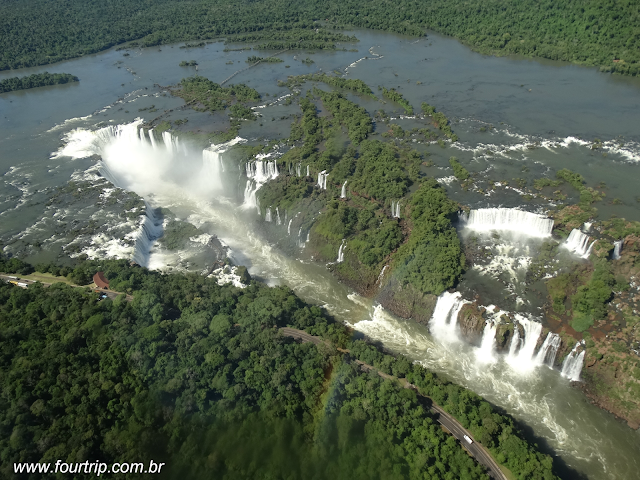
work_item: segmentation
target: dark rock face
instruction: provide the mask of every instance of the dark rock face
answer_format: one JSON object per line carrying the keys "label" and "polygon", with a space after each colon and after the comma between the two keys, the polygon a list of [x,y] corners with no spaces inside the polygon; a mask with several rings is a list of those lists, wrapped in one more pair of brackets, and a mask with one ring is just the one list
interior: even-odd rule
{"label": "dark rock face", "polygon": [[458,317],[458,323],[462,337],[468,342],[473,345],[478,346],[481,344],[483,333],[486,323],[483,313],[485,312],[485,308],[480,308],[474,303],[469,304],[465,304],[460,311]]}
{"label": "dark rock face", "polygon": [[519,324],[514,324],[512,320],[506,315],[501,315],[501,321],[496,330],[496,350],[504,352],[509,350],[514,333],[514,329],[518,327],[519,338],[524,338],[524,328]]}
{"label": "dark rock face", "polygon": [[423,325],[427,325],[433,313],[438,298],[434,295],[421,293],[415,289],[410,285],[402,285],[392,278],[381,288],[377,298],[381,305],[386,309],[403,318],[411,318]]}

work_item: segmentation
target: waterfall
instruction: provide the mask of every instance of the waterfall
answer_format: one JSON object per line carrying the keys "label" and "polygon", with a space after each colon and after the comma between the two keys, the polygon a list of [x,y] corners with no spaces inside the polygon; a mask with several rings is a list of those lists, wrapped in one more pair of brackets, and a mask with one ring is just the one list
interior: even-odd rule
{"label": "waterfall", "polygon": [[393,218],[400,218],[400,202],[398,201],[399,202],[392,201],[391,204],[391,213]]}
{"label": "waterfall", "polygon": [[591,227],[593,224],[593,222],[585,222],[583,225],[583,231],[586,233],[590,231]]}
{"label": "waterfall", "polygon": [[271,208],[269,206],[266,210],[265,219],[266,222],[271,222],[272,220]]}
{"label": "waterfall", "polygon": [[307,234],[305,243],[308,243],[310,240],[310,231],[308,231]]}
{"label": "waterfall", "polygon": [[326,190],[326,185],[328,173],[327,175],[326,170],[324,170],[318,174],[318,181],[317,185],[321,188],[320,189]]}
{"label": "waterfall", "polygon": [[178,138],[173,137],[169,131],[163,131],[162,134],[163,141],[167,150],[170,152],[177,152],[180,146],[180,143]]}
{"label": "waterfall", "polygon": [[224,168],[221,157],[221,152],[214,148],[206,149],[202,151],[203,164],[202,169],[203,180],[217,189],[221,189],[223,184],[222,179],[222,173],[224,172]]}
{"label": "waterfall", "polygon": [[588,258],[591,252],[592,247],[595,242],[590,242],[591,238],[587,235],[582,232],[578,229],[573,229],[565,242],[563,246],[572,252],[583,258]]}
{"label": "waterfall", "polygon": [[277,206],[276,208],[276,225],[280,225],[282,224],[281,219],[279,212],[279,210]]}
{"label": "waterfall", "polygon": [[276,160],[272,161],[265,161],[257,160],[253,162],[248,162],[245,166],[246,175],[248,179],[245,188],[242,208],[247,209],[255,208],[258,209],[257,192],[262,185],[268,181],[276,178],[279,174]]}
{"label": "waterfall", "polygon": [[530,236],[541,237],[549,237],[553,228],[553,220],[544,216],[516,209],[508,208],[485,208],[483,209],[471,210],[468,215],[464,213],[459,214],[459,220],[463,226],[472,230],[479,231],[506,230]]}
{"label": "waterfall", "polygon": [[346,198],[346,189],[347,181],[346,179],[342,186],[340,198]]}
{"label": "waterfall", "polygon": [[154,150],[157,150],[157,146],[155,136],[153,128],[148,131],[149,138],[152,146]]}
{"label": "waterfall", "polygon": [[156,215],[156,210],[150,206],[146,201],[145,203],[145,214],[139,229],[134,236],[135,240],[134,251],[132,260],[139,265],[144,267],[148,266],[149,261],[150,251],[155,241],[163,235],[163,220],[161,216]]}
{"label": "waterfall", "polygon": [[512,358],[516,356],[517,353],[521,346],[520,332],[518,327],[518,323],[516,321],[514,324],[514,332],[511,341],[508,356]]}
{"label": "waterfall", "polygon": [[291,233],[290,233],[292,221],[294,219],[290,219],[288,223],[287,230],[288,235],[290,236]]}
{"label": "waterfall", "polygon": [[572,350],[563,361],[562,370],[561,375],[573,381],[579,381],[581,372],[583,365],[585,353],[584,349],[578,353],[578,348],[582,345],[578,341]]}
{"label": "waterfall", "polygon": [[263,184],[270,180],[277,178],[279,173],[276,160],[272,161],[264,161],[256,160],[256,161],[246,163],[246,171],[247,177],[254,180],[259,183]]}
{"label": "waterfall", "polygon": [[338,257],[336,263],[340,263],[344,261],[344,252],[345,240],[343,239],[338,252]]}
{"label": "waterfall", "polygon": [[481,346],[475,351],[475,355],[478,362],[483,363],[490,363],[495,362],[496,359],[494,355],[495,339],[497,327],[495,323],[491,321],[487,321],[485,325],[481,342]]}
{"label": "waterfall", "polygon": [[533,358],[536,345],[540,336],[542,329],[541,323],[525,317],[519,314],[515,314],[516,323],[516,329],[518,324],[522,325],[524,332],[524,340],[521,344],[521,348],[516,352],[514,347],[512,354],[510,347],[510,353],[506,361],[515,369],[521,371],[529,371],[536,365]]}
{"label": "waterfall", "polygon": [[296,175],[297,177],[301,177],[301,165],[300,163],[296,165]]}
{"label": "waterfall", "polygon": [[430,325],[432,333],[435,337],[449,342],[458,340],[457,331],[457,321],[459,312],[466,302],[461,297],[460,292],[450,293],[445,291],[438,297],[436,306],[430,321]]}
{"label": "waterfall", "polygon": [[307,177],[310,176],[310,172],[309,165],[307,165],[306,174]]}
{"label": "waterfall", "polygon": [[384,276],[385,270],[387,269],[388,265],[384,265],[378,277],[377,282],[379,284]]}
{"label": "waterfall", "polygon": [[614,250],[612,255],[612,259],[616,260],[621,258],[621,250],[623,242],[623,240],[619,240],[614,242]]}
{"label": "waterfall", "polygon": [[555,361],[556,354],[561,342],[560,336],[554,333],[549,332],[543,344],[537,354],[535,358],[535,363],[539,365],[544,364],[552,368]]}

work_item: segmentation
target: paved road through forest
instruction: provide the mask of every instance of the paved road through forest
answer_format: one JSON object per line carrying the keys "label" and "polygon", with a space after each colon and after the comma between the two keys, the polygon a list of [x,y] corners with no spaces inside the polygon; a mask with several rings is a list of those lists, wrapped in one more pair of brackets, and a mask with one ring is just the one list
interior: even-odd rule
{"label": "paved road through forest", "polygon": [[[443,410],[440,406],[436,405],[430,397],[420,394],[416,386],[410,383],[405,379],[400,379],[384,373],[367,364],[356,359],[355,362],[360,365],[362,369],[377,371],[378,375],[388,380],[399,381],[404,388],[410,388],[416,391],[418,395],[429,399],[431,412],[435,414],[437,421],[450,432],[477,461],[488,469],[491,477],[497,480],[508,480],[498,465],[488,451],[481,445],[474,441],[470,445],[464,438],[465,435],[472,439],[472,434],[467,430],[453,417]],[[280,332],[284,335],[306,342],[310,342],[318,345],[322,344],[331,345],[319,337],[313,336],[304,331],[286,327],[280,328]],[[345,353],[349,353],[349,350],[339,349],[338,350]]]}

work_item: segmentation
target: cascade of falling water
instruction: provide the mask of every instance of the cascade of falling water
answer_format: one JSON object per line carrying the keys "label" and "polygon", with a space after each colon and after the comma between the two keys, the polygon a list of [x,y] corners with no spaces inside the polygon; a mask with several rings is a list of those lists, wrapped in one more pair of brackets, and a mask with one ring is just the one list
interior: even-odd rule
{"label": "cascade of falling water", "polygon": [[155,136],[154,129],[150,129],[148,132],[149,138],[153,149],[156,150],[157,150],[157,146]]}
{"label": "cascade of falling water", "polygon": [[291,233],[290,233],[292,221],[294,219],[290,219],[288,223],[287,230],[288,235],[290,236]]}
{"label": "cascade of falling water", "polygon": [[278,207],[276,207],[276,225],[281,225],[281,220]]}
{"label": "cascade of falling water", "polygon": [[534,320],[527,318],[520,314],[515,314],[516,322],[522,326],[524,331],[524,339],[519,350],[511,355],[507,356],[507,363],[517,370],[522,372],[531,371],[535,365],[533,358],[535,349],[542,330],[542,324]]}
{"label": "cascade of falling water", "polygon": [[202,170],[203,180],[217,189],[222,188],[223,181],[222,176],[224,169],[221,157],[221,153],[213,149],[206,149],[202,151],[203,165]]}
{"label": "cascade of falling water", "polygon": [[436,306],[431,318],[430,323],[431,331],[434,336],[445,341],[450,342],[458,340],[457,331],[457,322],[458,314],[466,302],[462,298],[460,292],[450,293],[445,290],[438,298]]}
{"label": "cascade of falling water", "polygon": [[310,240],[310,231],[308,231],[307,234],[305,243],[308,243]]}
{"label": "cascade of falling water", "polygon": [[535,363],[540,365],[544,364],[552,368],[555,361],[556,355],[561,342],[560,336],[554,333],[549,332],[547,336],[540,349],[536,355],[535,359]]}
{"label": "cascade of falling water", "polygon": [[554,223],[552,219],[533,213],[511,208],[487,208],[483,209],[471,210],[469,214],[463,213],[459,213],[459,221],[467,228],[478,231],[506,230],[531,236],[544,237],[550,236]]}
{"label": "cascade of falling water", "polygon": [[384,265],[378,277],[377,282],[379,284],[384,276],[385,270],[386,270],[388,265]]}
{"label": "cascade of falling water", "polygon": [[342,198],[346,198],[346,189],[347,181],[346,179],[342,186],[341,193],[340,197]]}
{"label": "cascade of falling water", "polygon": [[400,202],[394,202],[392,201],[391,209],[392,217],[395,218],[400,218]]}
{"label": "cascade of falling water", "polygon": [[612,255],[612,259],[616,260],[621,258],[621,247],[622,249],[623,240],[618,240],[614,242],[614,250]]}
{"label": "cascade of falling water", "polygon": [[317,184],[320,188],[321,189],[326,190],[326,185],[328,173],[327,175],[326,170],[324,170],[318,174],[318,180]]}
{"label": "cascade of falling water", "polygon": [[521,346],[520,334],[517,322],[514,322],[514,332],[511,341],[508,356],[512,358],[516,356],[517,353]]}
{"label": "cascade of falling water", "polygon": [[338,257],[336,263],[340,263],[344,261],[344,252],[345,240],[343,239],[338,252]]}
{"label": "cascade of falling water", "polygon": [[144,129],[142,128],[140,128],[138,134],[139,132],[139,137],[141,141],[145,141],[146,140],[145,135]]}
{"label": "cascade of falling water", "polygon": [[163,221],[162,217],[157,215],[155,210],[145,200],[145,214],[138,231],[135,236],[135,240],[134,251],[132,260],[140,266],[148,266],[150,251],[155,241],[163,235]]}
{"label": "cascade of falling water", "polygon": [[485,364],[495,362],[496,358],[494,354],[496,330],[497,330],[497,325],[491,321],[487,321],[484,329],[480,347],[475,352],[475,356],[478,362]]}
{"label": "cascade of falling water", "polygon": [[296,175],[297,177],[301,177],[301,164],[299,164],[301,163],[297,164],[296,169]]}
{"label": "cascade of falling water", "polygon": [[265,219],[266,222],[271,222],[272,220],[271,208],[269,206],[266,210]]}
{"label": "cascade of falling water", "polygon": [[581,345],[581,342],[577,342],[572,350],[563,361],[562,370],[561,375],[573,381],[579,381],[584,360],[585,352],[584,347],[578,354],[578,349]]}
{"label": "cascade of falling water", "polygon": [[595,242],[590,242],[591,238],[587,235],[578,229],[573,229],[565,242],[563,246],[572,252],[583,258],[588,258],[591,252],[592,247]]}
{"label": "cascade of falling water", "polygon": [[309,165],[307,165],[306,174],[306,176],[310,176],[310,172]]}

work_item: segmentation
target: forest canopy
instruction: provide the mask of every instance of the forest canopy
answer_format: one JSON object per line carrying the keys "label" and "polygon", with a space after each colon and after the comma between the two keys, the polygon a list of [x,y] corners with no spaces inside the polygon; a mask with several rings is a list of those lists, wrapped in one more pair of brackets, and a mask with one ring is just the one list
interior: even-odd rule
{"label": "forest canopy", "polygon": [[29,0],[20,2],[0,1],[0,34],[4,40],[0,56],[0,70],[47,64],[100,51],[134,40],[136,46],[150,46],[182,41],[225,37],[229,40],[255,43],[262,49],[304,48],[309,49],[336,48],[336,43],[357,40],[318,26],[321,19],[326,27],[341,28],[350,27],[369,28],[422,37],[428,29],[457,38],[482,53],[501,55],[519,54],[600,67],[602,71],[633,75],[640,74],[640,11],[638,2],[622,2],[595,0],[534,1],[432,0],[428,2],[401,0],[394,2],[349,0],[276,2],[258,1],[243,3],[220,0],[189,1],[159,0],[149,3],[121,0],[106,2],[71,0],[64,2],[50,2],[46,0]]}
{"label": "forest canopy", "polygon": [[[410,477],[488,479],[485,471],[435,421],[427,399],[373,372],[364,372],[353,362],[355,357],[388,374],[407,378],[461,421],[512,473],[536,479],[553,479],[552,460],[522,440],[511,418],[495,412],[489,404],[473,393],[449,383],[403,357],[395,358],[360,340],[352,341],[348,329],[328,318],[320,308],[304,303],[287,287],[269,287],[256,281],[243,290],[197,274],[161,274],[121,261],[86,261],[66,271],[72,281],[84,281],[100,268],[113,288],[132,294],[106,300],[90,290],[57,283],[46,288],[37,282],[26,289],[0,282],[0,468],[3,478],[13,478],[13,462],[95,461],[116,462],[161,461],[167,465],[163,478],[236,478],[398,479]],[[323,338],[326,344],[298,343],[277,330],[287,325]],[[23,262],[0,258],[2,269],[27,268]],[[336,346],[351,349],[350,355],[336,350]],[[94,478],[93,474],[80,474],[73,478]],[[36,474],[21,478],[54,478]],[[137,478],[133,474],[111,478]]]}
{"label": "forest canopy", "polygon": [[40,74],[33,74],[28,76],[8,78],[0,81],[0,93],[35,88],[43,86],[62,84],[79,81],[78,77],[68,74],[51,74],[47,72]]}

